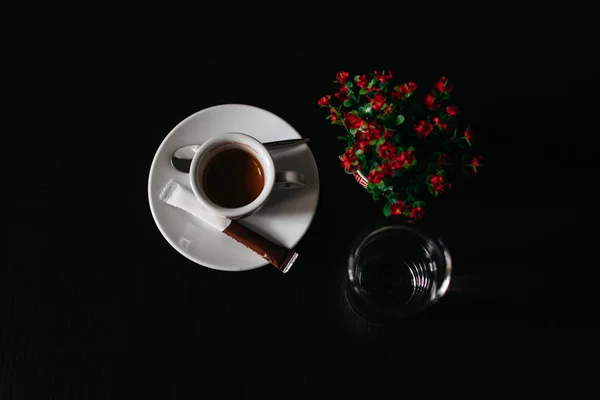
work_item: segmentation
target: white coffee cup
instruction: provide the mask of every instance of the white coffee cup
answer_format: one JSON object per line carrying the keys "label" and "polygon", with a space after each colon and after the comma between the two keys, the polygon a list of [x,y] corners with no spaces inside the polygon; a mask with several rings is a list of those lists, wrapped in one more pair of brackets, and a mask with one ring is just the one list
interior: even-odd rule
{"label": "white coffee cup", "polygon": [[[283,188],[288,189],[304,187],[303,175],[295,171],[288,171],[276,172],[271,155],[265,146],[256,139],[246,134],[235,132],[230,132],[215,136],[203,143],[193,157],[190,168],[190,184],[194,194],[200,203],[215,214],[224,217],[232,219],[239,219],[247,217],[259,211],[266,203],[274,188]],[[248,152],[256,158],[261,165],[263,171],[264,185],[258,197],[248,204],[237,208],[227,208],[214,203],[207,195],[204,188],[204,172],[210,161],[220,152],[232,149],[238,149]]]}

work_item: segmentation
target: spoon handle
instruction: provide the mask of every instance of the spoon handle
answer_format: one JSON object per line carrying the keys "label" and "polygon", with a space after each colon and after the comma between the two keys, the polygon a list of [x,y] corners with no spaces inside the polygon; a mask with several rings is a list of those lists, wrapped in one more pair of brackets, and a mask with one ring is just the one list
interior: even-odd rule
{"label": "spoon handle", "polygon": [[299,139],[294,139],[277,141],[264,143],[264,146],[269,150],[273,150],[290,147],[290,146],[294,146],[309,142],[311,138],[303,138]]}

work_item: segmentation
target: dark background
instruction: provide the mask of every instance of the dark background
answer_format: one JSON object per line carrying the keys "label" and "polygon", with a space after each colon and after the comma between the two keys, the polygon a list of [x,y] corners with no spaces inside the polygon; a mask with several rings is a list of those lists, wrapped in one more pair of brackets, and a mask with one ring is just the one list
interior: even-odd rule
{"label": "dark background", "polygon": [[[2,265],[0,269],[0,398],[216,398],[262,396],[366,395],[367,399],[400,395],[409,384],[407,370],[424,376],[456,375],[454,389],[463,392],[481,382],[509,388],[521,381],[536,388],[531,372],[542,370],[545,376],[576,370],[597,352],[596,271],[597,208],[590,195],[597,191],[595,69],[585,13],[569,14],[563,10],[468,6],[459,1],[395,9],[370,5],[350,19],[340,4],[336,11],[314,10],[299,13],[279,10],[269,26],[238,9],[234,19],[215,12],[153,9],[150,17],[139,11],[6,4],[1,14],[2,180]],[[396,77],[428,86],[444,74],[456,84],[455,99],[479,133],[477,140],[486,164],[480,175],[439,202],[430,215],[453,252],[455,276],[449,294],[429,312],[393,327],[377,328],[363,323],[350,314],[340,298],[343,269],[350,243],[361,228],[380,215],[380,208],[339,166],[338,128],[329,125],[315,101],[334,90],[332,79],[340,69],[354,74],[390,68]],[[147,202],[147,178],[153,155],[165,136],[180,120],[201,109],[222,103],[246,103],[270,110],[286,120],[311,142],[321,178],[321,197],[314,223],[297,248],[302,257],[291,272],[283,276],[271,267],[243,273],[224,273],[197,266],[174,251],[155,227]]]}

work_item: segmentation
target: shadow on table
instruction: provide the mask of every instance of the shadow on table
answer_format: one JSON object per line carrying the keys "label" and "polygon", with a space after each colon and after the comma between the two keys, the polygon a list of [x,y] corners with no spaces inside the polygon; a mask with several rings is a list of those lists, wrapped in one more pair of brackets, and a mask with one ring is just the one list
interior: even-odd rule
{"label": "shadow on table", "polygon": [[437,327],[443,330],[460,329],[467,326],[522,326],[539,327],[556,325],[557,320],[553,311],[552,302],[544,301],[540,291],[526,286],[508,282],[500,276],[477,274],[454,277],[447,294],[429,309],[419,314],[398,320],[392,323],[379,323],[365,320],[353,311],[346,296],[347,284],[345,277],[340,278],[338,302],[337,306],[344,323],[345,328],[357,338],[377,338],[393,332],[401,332],[405,335],[411,331],[416,334],[421,328]]}

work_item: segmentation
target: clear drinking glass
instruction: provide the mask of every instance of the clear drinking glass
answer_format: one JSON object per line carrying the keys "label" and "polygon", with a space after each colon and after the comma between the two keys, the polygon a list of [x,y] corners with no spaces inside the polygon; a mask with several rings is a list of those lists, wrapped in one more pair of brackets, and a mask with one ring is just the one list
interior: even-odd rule
{"label": "clear drinking glass", "polygon": [[425,310],[438,301],[448,289],[451,275],[451,255],[442,240],[434,235],[426,225],[421,223],[413,224],[401,217],[389,217],[377,221],[366,228],[357,236],[351,248],[348,261],[346,297],[348,303],[354,312],[367,321],[385,323],[415,314]]}

